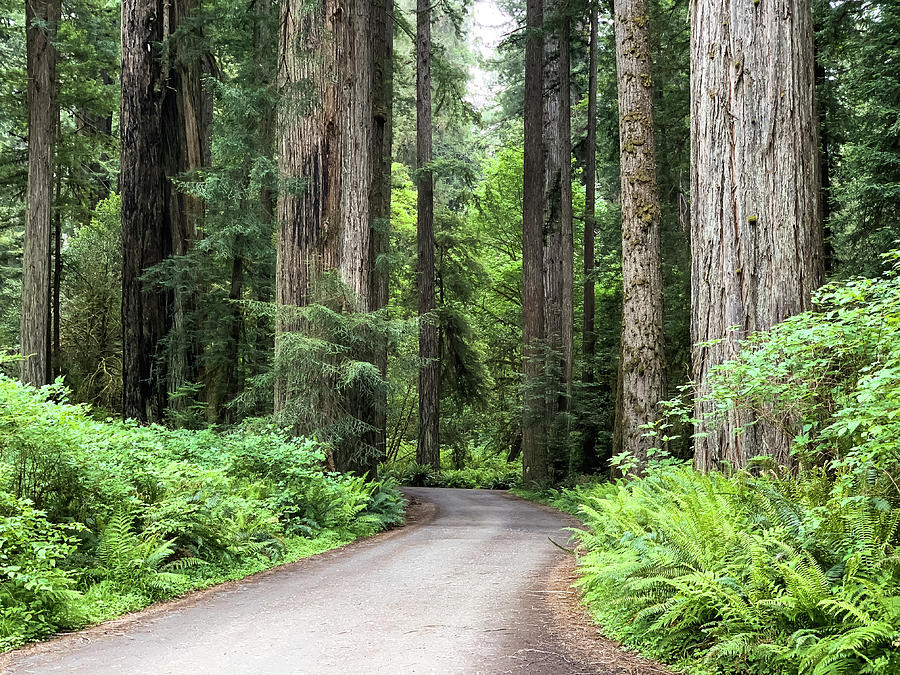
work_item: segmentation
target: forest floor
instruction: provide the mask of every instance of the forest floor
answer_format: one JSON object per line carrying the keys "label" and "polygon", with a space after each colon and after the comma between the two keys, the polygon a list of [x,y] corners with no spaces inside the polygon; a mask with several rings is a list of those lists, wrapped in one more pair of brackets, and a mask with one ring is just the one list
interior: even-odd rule
{"label": "forest floor", "polygon": [[129,675],[175,673],[443,673],[664,674],[666,669],[623,651],[600,636],[570,585],[574,577],[574,558],[549,542],[548,537],[564,546],[568,535],[563,528],[579,524],[561,513],[498,491],[411,488],[406,492],[412,499],[407,526],[244,579],[201,591],[113,621],[0,656],[0,673],[120,673]]}

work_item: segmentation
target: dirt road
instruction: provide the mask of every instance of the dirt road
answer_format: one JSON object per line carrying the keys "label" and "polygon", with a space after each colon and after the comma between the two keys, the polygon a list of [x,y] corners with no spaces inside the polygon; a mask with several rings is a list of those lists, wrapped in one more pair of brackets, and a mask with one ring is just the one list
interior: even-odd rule
{"label": "dirt road", "polygon": [[565,544],[568,534],[560,529],[573,524],[560,514],[501,493],[469,490],[412,489],[407,492],[421,503],[413,509],[417,521],[399,530],[238,582],[202,592],[149,610],[0,657],[0,672],[85,674],[256,673],[538,673],[662,673],[656,667],[619,651],[599,638],[570,590],[572,556],[552,545],[547,536]]}

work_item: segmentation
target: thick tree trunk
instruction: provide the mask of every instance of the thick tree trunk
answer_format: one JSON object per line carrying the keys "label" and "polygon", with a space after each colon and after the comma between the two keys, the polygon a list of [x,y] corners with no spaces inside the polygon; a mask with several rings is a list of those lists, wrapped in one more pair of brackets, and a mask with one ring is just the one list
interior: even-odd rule
{"label": "thick tree trunk", "polygon": [[57,131],[56,99],[58,86],[57,71],[57,50],[53,44],[62,9],[59,0],[26,0],[26,49],[28,128],[28,172],[26,206],[26,225],[23,258],[22,305],[20,324],[20,351],[25,358],[20,364],[20,378],[25,383],[40,387],[51,379],[50,349],[51,217],[53,202],[54,148]]}
{"label": "thick tree trunk", "polygon": [[[282,4],[278,84],[284,95],[280,103],[278,126],[278,161],[281,178],[301,180],[306,184],[279,191],[277,209],[278,230],[276,276],[276,351],[283,350],[283,334],[308,329],[291,308],[327,301],[335,310],[369,312],[373,300],[372,249],[372,184],[375,161],[373,125],[373,48],[371,3],[361,0],[345,3],[329,0],[313,3],[290,0]],[[359,390],[348,392],[348,399],[337,406],[326,391],[293,390],[292,364],[282,362],[275,392],[275,411],[283,411],[294,397],[320,397],[323,416],[333,421],[340,408],[357,417],[372,411]],[[360,451],[356,439],[338,439],[334,452],[335,469],[365,469],[372,453]],[[327,272],[337,272],[350,294],[339,299],[323,297],[321,282]],[[368,426],[374,426],[371,419],[358,420]],[[367,353],[358,358],[375,358]]]}
{"label": "thick tree trunk", "polygon": [[[187,318],[195,303],[190,293],[181,289],[184,280],[176,280],[177,291],[165,290],[140,280],[147,271],[170,256],[187,254],[195,238],[197,221],[203,209],[199,200],[176,191],[170,179],[203,166],[208,160],[208,115],[201,87],[203,65],[187,35],[161,48],[197,7],[193,0],[140,2],[125,0],[122,7],[122,41],[121,168],[123,263],[123,416],[146,421],[160,421],[167,403],[167,393],[196,378],[197,356],[188,333]],[[168,355],[163,352],[162,339],[169,336]]]}
{"label": "thick tree trunk", "polygon": [[691,94],[692,154],[692,339],[695,344],[722,339],[712,346],[694,346],[694,378],[698,388],[694,416],[700,420],[695,448],[695,466],[702,470],[714,469],[726,461],[740,468],[754,455],[770,455],[787,464],[793,431],[789,419],[780,425],[767,421],[748,426],[754,419],[749,413],[733,411],[715,428],[701,421],[713,412],[713,406],[702,399],[710,390],[710,369],[736,355],[740,339],[811,307],[811,294],[823,281],[823,251],[819,168],[814,91],[813,30],[809,3],[802,0],[767,0],[757,3],[723,5],[715,0],[696,0],[692,14],[692,73]]}
{"label": "thick tree trunk", "polygon": [[544,253],[545,332],[547,343],[548,388],[546,405],[549,461],[555,478],[568,470],[569,403],[573,368],[573,335],[574,253],[571,172],[569,20],[566,0],[552,0],[545,5],[544,65],[543,102],[545,198],[544,227],[546,242]]}
{"label": "thick tree trunk", "polygon": [[[582,339],[583,361],[582,383],[587,396],[592,392],[594,381],[594,365],[596,345],[595,320],[595,285],[594,281],[596,206],[596,149],[598,58],[598,12],[592,7],[590,13],[589,64],[587,130],[584,172],[585,196],[584,253],[583,326]],[[596,468],[596,452],[597,428],[589,419],[584,426],[582,441],[581,470],[592,470]]]}
{"label": "thick tree trunk", "polygon": [[543,104],[543,0],[528,0],[526,10],[524,142],[523,215],[523,282],[522,301],[523,323],[523,436],[522,441],[523,481],[526,485],[547,483],[549,475],[549,466],[545,438],[543,379],[544,345],[543,231],[544,195]]}
{"label": "thick tree trunk", "polygon": [[417,0],[417,165],[418,169],[417,188],[417,263],[419,338],[419,427],[417,451],[417,462],[440,469],[439,419],[440,356],[435,311],[434,213],[434,178],[428,165],[432,160],[431,46],[431,0]]}
{"label": "thick tree trunk", "polygon": [[658,402],[665,398],[666,390],[663,321],[663,293],[660,257],[660,200],[657,186],[651,67],[652,63],[649,24],[649,0],[617,0],[615,4],[615,21],[619,114],[622,230],[623,320],[621,350],[621,395],[618,402],[617,419],[623,449],[633,455],[640,465],[646,462],[648,449],[656,442],[646,436],[643,426],[659,418]]}
{"label": "thick tree trunk", "polygon": [[[336,0],[324,0],[310,6],[300,0],[282,2],[281,41],[279,58],[278,87],[284,93],[280,102],[278,126],[278,169],[282,180],[292,179],[306,181],[305,187],[289,187],[279,192],[277,203],[278,230],[276,272],[276,352],[281,348],[280,334],[301,330],[301,323],[290,307],[303,307],[314,301],[315,284],[324,270],[337,269],[340,257],[340,210],[341,150],[339,89],[334,79],[337,68],[336,40],[330,38],[340,27],[340,16]],[[286,373],[275,382],[275,411],[280,412],[292,397],[307,393],[290,391],[290,377]],[[302,82],[313,88],[311,101],[306,101],[298,88]],[[305,57],[297,48],[301,41],[310,56]]]}
{"label": "thick tree trunk", "polygon": [[172,234],[170,225],[172,190],[166,174],[171,143],[164,121],[169,118],[163,112],[173,95],[168,89],[160,53],[165,21],[162,1],[124,0],[122,5],[121,132],[121,159],[120,184],[122,208],[123,282],[122,305],[123,352],[123,416],[147,422],[161,420],[166,402],[166,381],[160,345],[170,325],[171,294],[141,280],[146,271],[172,254]]}

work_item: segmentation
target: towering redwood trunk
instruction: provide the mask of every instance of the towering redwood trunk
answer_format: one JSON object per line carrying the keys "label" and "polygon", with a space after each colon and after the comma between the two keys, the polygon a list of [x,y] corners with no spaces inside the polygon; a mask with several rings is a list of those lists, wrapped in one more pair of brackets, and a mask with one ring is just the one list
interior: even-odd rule
{"label": "towering redwood trunk", "polygon": [[[340,261],[340,200],[342,171],[341,112],[340,90],[334,77],[338,70],[338,45],[342,19],[337,0],[322,0],[311,5],[300,0],[286,0],[282,5],[278,67],[278,88],[282,93],[278,117],[278,167],[280,176],[306,181],[305,189],[280,190],[277,201],[276,305],[279,311],[276,321],[276,353],[282,348],[282,333],[301,330],[301,323],[289,308],[306,306],[314,301],[315,285],[324,271],[337,269]],[[319,392],[295,392],[290,389],[290,377],[282,376],[275,381],[275,411],[280,412],[295,395],[317,395]],[[303,82],[311,88],[312,103],[298,89]],[[306,49],[302,54],[297,46],[302,43]]]}
{"label": "towering redwood trunk", "polygon": [[53,198],[54,148],[57,131],[56,99],[58,86],[57,71],[57,50],[53,44],[61,12],[60,0],[26,0],[26,49],[28,128],[28,173],[26,203],[26,225],[23,258],[22,305],[20,324],[20,351],[25,358],[20,364],[20,378],[25,383],[40,387],[51,380],[50,345],[51,227]]}
{"label": "towering redwood trunk", "polygon": [[[583,361],[582,382],[588,394],[594,381],[594,365],[596,341],[595,326],[595,285],[594,280],[596,209],[596,141],[597,117],[598,49],[598,12],[591,6],[590,13],[589,66],[587,130],[584,175],[585,193],[584,256],[583,332],[582,337]],[[582,470],[592,469],[596,468],[595,451],[597,436],[596,426],[589,421],[585,425],[582,443]]]}
{"label": "towering redwood trunk", "polygon": [[543,251],[544,176],[543,123],[543,0],[527,0],[526,21],[524,128],[523,231],[523,282],[522,301],[523,323],[523,434],[522,438],[523,480],[525,484],[545,484],[549,476],[549,466],[545,438],[544,397],[542,388],[544,324]]}
{"label": "towering redwood trunk", "polygon": [[[373,0],[374,37],[373,142],[375,161],[372,194],[372,213],[373,225],[370,256],[373,264],[371,299],[371,310],[381,310],[387,306],[389,298],[389,272],[387,257],[390,241],[391,185],[393,130],[393,17],[394,5],[393,0]],[[383,390],[373,405],[374,446],[379,460],[385,458],[387,450],[387,391]],[[387,376],[388,353],[386,344],[380,343],[376,349],[376,363],[383,378]]]}
{"label": "towering redwood trunk", "polygon": [[417,451],[417,462],[440,470],[439,417],[440,356],[435,311],[434,218],[434,177],[427,165],[432,161],[431,46],[431,0],[417,0],[417,167],[419,172],[417,182],[417,267],[419,334],[419,427]]}
{"label": "towering redwood trunk", "polygon": [[[164,128],[170,145],[166,154],[166,175],[170,178],[196,171],[209,164],[210,147],[211,107],[210,93],[203,91],[202,80],[209,70],[198,44],[202,41],[202,27],[192,24],[190,30],[170,40],[167,79],[171,95],[164,106]],[[168,392],[174,393],[187,383],[200,381],[199,364],[199,347],[192,333],[191,316],[197,309],[197,290],[191,270],[183,270],[184,278],[177,279],[174,285],[171,328],[168,340]],[[197,229],[204,212],[203,201],[174,188],[170,200],[173,255],[182,256],[190,252],[197,237]],[[175,0],[165,5],[169,8],[169,35],[185,24],[200,7],[200,0]],[[169,405],[183,405],[183,399],[171,399]]]}
{"label": "towering redwood trunk", "polygon": [[663,292],[660,257],[660,202],[656,175],[649,20],[649,0],[616,0],[615,19],[621,169],[623,316],[621,351],[621,384],[616,423],[623,450],[630,452],[641,465],[647,460],[647,450],[655,444],[642,427],[659,418],[658,402],[664,399],[666,391],[663,319]]}
{"label": "towering redwood trunk", "polygon": [[172,95],[167,86],[160,55],[164,22],[162,1],[124,0],[122,4],[121,131],[121,165],[120,176],[123,259],[122,323],[123,335],[123,416],[147,422],[161,419],[166,403],[166,384],[159,344],[169,330],[170,294],[140,280],[147,270],[163,261],[172,251],[170,220],[171,187],[166,175],[167,153],[170,147],[164,126],[164,109]]}
{"label": "towering redwood trunk", "polygon": [[567,0],[552,0],[548,5],[544,42],[543,127],[545,192],[544,229],[546,240],[544,251],[545,332],[548,350],[548,385],[546,406],[549,460],[555,475],[568,470],[569,402],[571,391],[573,363],[573,332],[574,256],[571,169],[571,132],[569,29]]}
{"label": "towering redwood trunk", "polygon": [[[161,48],[197,6],[192,0],[138,2],[124,0],[122,7],[122,41],[121,170],[123,262],[123,415],[145,421],[159,421],[163,416],[169,392],[195,377],[196,357],[187,337],[185,316],[193,307],[188,292],[164,290],[140,280],[149,269],[172,255],[187,254],[196,235],[196,224],[202,209],[200,201],[176,191],[170,179],[204,165],[208,159],[208,121],[200,85],[203,71],[200,59],[192,50],[193,45],[183,46],[180,39]],[[163,353],[161,340],[170,336],[168,360]]]}
{"label": "towering redwood trunk", "polygon": [[[375,159],[373,125],[373,48],[371,2],[360,0],[342,3],[337,0],[323,0],[313,4],[299,0],[289,0],[282,5],[278,84],[283,93],[278,117],[278,163],[281,176],[304,180],[306,185],[280,191],[277,206],[278,233],[276,275],[276,302],[279,310],[276,325],[276,350],[283,349],[283,333],[303,330],[304,324],[290,308],[327,300],[321,297],[323,274],[334,271],[351,293],[339,301],[328,300],[339,311],[369,312],[372,305],[372,223],[371,200]],[[292,390],[290,373],[283,372],[276,382],[275,411],[283,410],[295,396],[321,397],[325,416],[338,414],[326,391]],[[358,469],[369,460],[355,446],[342,442],[334,450],[335,469]],[[353,415],[369,410],[355,390],[339,405]],[[359,420],[372,427],[371,419]]]}
{"label": "towering redwood trunk", "polygon": [[[373,106],[375,76],[374,55],[373,9],[371,0],[356,0],[343,3],[346,20],[343,49],[340,55],[340,67],[343,89],[347,94],[343,101],[342,122],[343,147],[341,209],[341,249],[340,272],[341,280],[352,292],[355,304],[345,310],[366,313],[371,312],[375,300],[373,231],[374,227],[372,200],[374,172],[381,148],[375,146]],[[336,448],[335,460],[338,470],[365,473],[374,478],[378,463],[376,431],[378,420],[370,387],[358,382],[348,394],[350,413],[366,427],[366,431]],[[361,335],[366,347],[352,357],[377,364],[377,342],[366,327]]]}
{"label": "towering redwood trunk", "polygon": [[[802,0],[773,0],[725,5],[715,0],[695,0],[692,14],[691,81],[692,168],[692,339],[695,344],[722,338],[715,346],[694,346],[694,378],[698,388],[694,416],[701,420],[713,410],[702,398],[710,390],[710,369],[737,354],[739,339],[754,331],[763,330],[811,306],[811,294],[823,281],[823,252],[820,185],[814,89],[813,35],[810,4]],[[747,427],[753,419],[749,413],[734,411],[716,429],[701,421],[695,448],[695,466],[708,471],[727,461],[740,468],[754,455],[767,454],[787,463],[793,431],[788,421],[784,426],[763,422]],[[745,433],[734,435],[740,426]]]}

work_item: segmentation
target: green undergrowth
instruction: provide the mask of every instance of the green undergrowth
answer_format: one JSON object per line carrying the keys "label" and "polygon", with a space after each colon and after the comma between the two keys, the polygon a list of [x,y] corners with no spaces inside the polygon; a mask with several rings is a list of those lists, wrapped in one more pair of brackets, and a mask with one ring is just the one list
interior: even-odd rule
{"label": "green undergrowth", "polygon": [[[900,276],[900,254],[894,253],[892,270],[879,279],[859,279],[826,286],[818,293],[816,311],[801,314],[744,341],[737,358],[717,370],[708,393],[714,412],[706,424],[749,410],[756,418],[794,433],[794,467],[782,468],[766,457],[756,457],[746,471],[734,472],[724,463],[720,472],[701,474],[656,449],[640,478],[528,495],[569,512],[577,511],[586,528],[579,535],[580,584],[584,599],[608,634],[635,649],[695,673],[808,674],[854,673],[886,675],[900,673]],[[665,407],[690,426],[690,407],[672,401]],[[672,427],[661,421],[647,431],[664,442]],[[635,463],[620,456],[620,469]]]}
{"label": "green undergrowth", "polygon": [[539,500],[570,512],[575,502],[586,529],[578,532],[580,585],[584,600],[608,635],[639,651],[691,673],[900,673],[900,499],[885,476],[862,476],[857,484],[840,481],[817,469],[795,475],[784,472],[701,474],[682,464],[650,468],[643,478],[536,495]]}
{"label": "green undergrowth", "polygon": [[0,651],[49,634],[104,620],[198,588],[237,578],[333,548],[403,522],[403,500],[393,481],[367,482],[362,478],[325,472],[323,447],[309,439],[288,439],[275,428],[254,420],[228,432],[174,430],[93,418],[86,407],[64,403],[66,392],[59,384],[36,390],[0,375]]}
{"label": "green undergrowth", "polygon": [[478,448],[467,453],[464,468],[454,468],[453,452],[449,450],[442,452],[440,473],[429,466],[416,463],[414,454],[410,453],[406,458],[382,464],[379,475],[387,477],[402,485],[414,487],[437,487],[475,489],[507,490],[519,484],[522,473],[521,457],[510,462],[504,454],[482,448]]}

